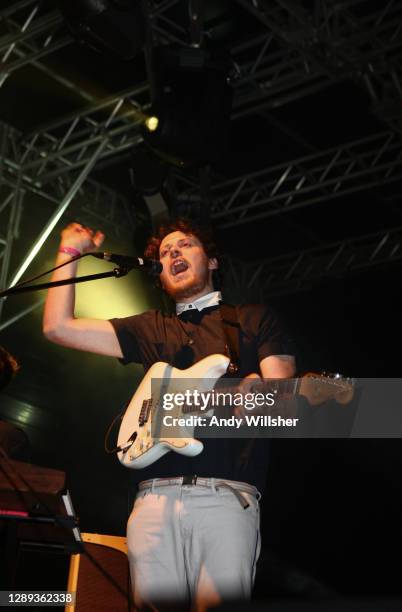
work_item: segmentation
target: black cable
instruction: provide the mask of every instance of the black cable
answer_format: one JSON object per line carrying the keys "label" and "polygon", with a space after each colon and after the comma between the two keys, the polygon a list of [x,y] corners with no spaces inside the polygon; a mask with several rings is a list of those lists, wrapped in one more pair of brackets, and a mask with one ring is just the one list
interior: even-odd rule
{"label": "black cable", "polygon": [[42,277],[56,270],[77,260],[87,256],[91,254],[89,253],[85,253],[73,257],[61,264],[36,276],[21,282],[14,285],[14,287],[21,287]]}
{"label": "black cable", "polygon": [[104,449],[107,454],[114,454],[124,449],[119,446],[118,446],[112,449],[109,449],[107,445],[108,439],[110,435],[112,429],[119,417],[121,421],[123,415],[124,415],[125,410],[123,410],[113,419],[106,432],[104,440]]}

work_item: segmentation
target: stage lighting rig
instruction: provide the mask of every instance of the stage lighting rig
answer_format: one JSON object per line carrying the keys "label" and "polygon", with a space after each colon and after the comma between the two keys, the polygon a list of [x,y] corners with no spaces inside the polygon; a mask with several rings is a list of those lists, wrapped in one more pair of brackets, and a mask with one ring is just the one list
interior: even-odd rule
{"label": "stage lighting rig", "polygon": [[231,76],[233,72],[233,63],[228,53],[220,50],[190,47],[186,48],[175,48],[164,46],[155,50],[152,63],[155,86],[155,92],[151,110],[142,130],[145,143],[156,153],[170,162],[179,165],[203,165],[216,161],[224,154],[228,138],[232,97]]}

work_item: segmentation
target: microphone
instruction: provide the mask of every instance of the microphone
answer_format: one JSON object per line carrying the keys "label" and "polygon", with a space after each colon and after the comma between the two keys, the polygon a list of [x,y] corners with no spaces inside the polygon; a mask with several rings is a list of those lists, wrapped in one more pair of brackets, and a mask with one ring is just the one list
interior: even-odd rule
{"label": "microphone", "polygon": [[158,275],[162,272],[163,268],[162,264],[159,261],[147,258],[134,257],[107,252],[90,252],[89,254],[97,258],[105,260],[116,264],[120,266],[129,268],[140,269],[154,275]]}

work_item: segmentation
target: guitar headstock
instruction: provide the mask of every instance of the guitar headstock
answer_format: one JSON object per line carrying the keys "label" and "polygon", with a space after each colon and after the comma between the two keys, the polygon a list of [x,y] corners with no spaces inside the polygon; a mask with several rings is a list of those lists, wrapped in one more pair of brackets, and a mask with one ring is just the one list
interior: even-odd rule
{"label": "guitar headstock", "polygon": [[347,377],[343,377],[340,373],[332,374],[323,372],[322,374],[312,373],[307,373],[301,378],[300,383],[299,393],[305,397],[311,405],[319,405],[329,400],[333,399],[340,404],[347,405],[353,399],[354,393],[354,379]]}

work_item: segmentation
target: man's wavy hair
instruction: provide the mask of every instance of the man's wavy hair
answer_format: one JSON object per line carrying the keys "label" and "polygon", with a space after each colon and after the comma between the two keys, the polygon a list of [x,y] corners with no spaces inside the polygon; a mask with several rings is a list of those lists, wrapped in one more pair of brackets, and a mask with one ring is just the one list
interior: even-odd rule
{"label": "man's wavy hair", "polygon": [[[213,235],[211,228],[200,225],[189,219],[183,218],[179,218],[161,226],[153,237],[149,239],[144,252],[144,257],[158,260],[160,259],[159,252],[160,245],[162,241],[167,235],[176,231],[180,231],[187,235],[193,235],[200,241],[208,258],[217,258],[219,262],[219,253]],[[218,291],[221,287],[221,275],[218,269],[213,271],[212,278],[214,289]],[[160,287],[159,279],[156,280],[159,287]]]}
{"label": "man's wavy hair", "polygon": [[16,360],[7,350],[0,346],[0,390],[4,388],[10,382],[14,375],[18,370],[19,366]]}

